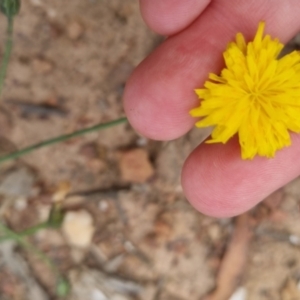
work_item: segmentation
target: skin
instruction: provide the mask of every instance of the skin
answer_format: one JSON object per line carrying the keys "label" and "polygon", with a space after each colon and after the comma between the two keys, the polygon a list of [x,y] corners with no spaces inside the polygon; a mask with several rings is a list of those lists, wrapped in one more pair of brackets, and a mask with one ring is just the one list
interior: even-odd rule
{"label": "skin", "polygon": [[[141,134],[149,138],[159,140],[172,140],[185,134],[194,126],[195,120],[189,114],[189,110],[198,106],[198,100],[193,90],[202,86],[210,72],[219,73],[223,66],[222,54],[228,42],[233,40],[237,32],[242,32],[248,40],[252,39],[256,32],[259,21],[266,20],[266,33],[278,38],[285,44],[300,30],[300,7],[299,0],[184,0],[140,0],[141,13],[148,26],[158,33],[170,36],[137,67],[129,79],[124,94],[124,109],[132,126]],[[233,138],[226,144],[201,144],[187,158],[182,171],[182,184],[186,197],[195,208],[205,214],[217,217],[231,217],[247,211],[267,196],[300,174],[300,136],[292,133],[292,146],[279,151],[273,159],[256,157],[252,160],[242,160],[237,139]]]}

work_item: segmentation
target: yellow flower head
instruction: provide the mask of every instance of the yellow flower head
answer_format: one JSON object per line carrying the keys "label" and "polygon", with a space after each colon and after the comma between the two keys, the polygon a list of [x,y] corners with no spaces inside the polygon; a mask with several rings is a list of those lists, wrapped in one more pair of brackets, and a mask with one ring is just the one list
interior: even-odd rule
{"label": "yellow flower head", "polygon": [[256,155],[273,157],[276,151],[291,144],[290,131],[300,133],[300,53],[295,51],[281,58],[277,58],[284,45],[277,39],[272,39],[269,35],[263,36],[265,23],[260,21],[254,40],[247,44],[241,32],[236,35],[236,41],[229,44],[224,54],[226,67],[221,71],[221,75],[209,74],[209,80],[205,82],[204,88],[195,90],[201,101],[200,106],[190,111],[192,117],[205,117],[196,123],[197,127],[215,126],[210,139],[206,143],[226,143],[233,135],[238,134],[243,159],[251,159]]}

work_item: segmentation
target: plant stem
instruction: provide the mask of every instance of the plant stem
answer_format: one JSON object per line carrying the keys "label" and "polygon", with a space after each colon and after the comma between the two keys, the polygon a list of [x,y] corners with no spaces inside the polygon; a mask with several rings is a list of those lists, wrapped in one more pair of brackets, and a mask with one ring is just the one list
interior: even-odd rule
{"label": "plant stem", "polygon": [[20,236],[13,231],[11,230],[3,224],[0,221],[0,232],[3,232],[5,235],[3,240],[7,240],[9,239],[14,240],[20,243],[22,239],[21,238]]}
{"label": "plant stem", "polygon": [[47,222],[40,223],[34,226],[24,230],[20,232],[16,232],[12,231],[2,224],[0,222],[0,232],[2,231],[7,235],[4,235],[0,236],[0,243],[4,241],[12,239],[16,239],[25,237],[33,235],[42,229],[47,229],[47,228],[51,229],[54,228],[52,224],[47,221]]}
{"label": "plant stem", "polygon": [[42,222],[44,223],[40,223],[34,226],[24,230],[20,232],[14,232],[10,230],[2,224],[0,222],[0,233],[2,229],[2,231],[7,234],[5,235],[0,236],[0,243],[4,241],[12,239],[16,239],[33,235],[42,229],[48,229],[46,228],[52,229],[54,228],[53,225],[48,222]]}
{"label": "plant stem", "polygon": [[31,243],[26,239],[26,236],[36,233],[39,230],[43,228],[52,228],[51,224],[47,223],[48,222],[41,223],[28,229],[21,232],[22,233],[17,233],[13,231],[4,224],[0,222],[0,233],[5,235],[0,237],[0,243],[9,240],[13,240],[24,248],[29,252],[34,253],[53,273],[56,278],[56,292],[57,296],[66,296],[68,293],[70,288],[67,279],[64,278],[56,264],[50,258]]}
{"label": "plant stem", "polygon": [[46,222],[38,224],[37,225],[22,231],[18,233],[18,235],[23,237],[26,236],[34,235],[36,233],[40,230],[42,229],[51,228],[51,226],[47,223],[49,222]]}
{"label": "plant stem", "polygon": [[15,159],[25,155],[31,152],[40,148],[55,144],[61,142],[92,132],[106,129],[126,122],[128,118],[122,118],[115,120],[105,123],[101,123],[94,126],[83,129],[69,134],[63,135],[47,140],[41,142],[27,147],[11,153],[7,155],[0,157],[0,163],[6,161]]}
{"label": "plant stem", "polygon": [[14,18],[12,17],[8,17],[7,20],[8,20],[7,31],[7,38],[5,46],[4,54],[1,67],[0,70],[0,97],[3,89],[9,61],[11,54],[13,42],[13,22]]}
{"label": "plant stem", "polygon": [[2,242],[6,240],[13,240],[15,241],[29,251],[33,253],[42,260],[55,275],[57,277],[62,278],[58,269],[51,259],[28,241],[23,238],[27,235],[30,235],[30,229],[32,234],[36,232],[40,229],[46,227],[46,223],[42,223],[38,225],[27,230],[27,234],[23,234],[26,232],[24,231],[20,233],[20,234],[13,231],[6,226],[2,223],[0,221],[0,232],[2,231],[5,235],[0,241]]}

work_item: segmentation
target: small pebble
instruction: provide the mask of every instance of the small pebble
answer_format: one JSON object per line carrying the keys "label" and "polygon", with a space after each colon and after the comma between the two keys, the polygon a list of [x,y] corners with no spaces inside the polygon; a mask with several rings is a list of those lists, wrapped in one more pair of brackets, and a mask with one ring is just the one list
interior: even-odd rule
{"label": "small pebble", "polygon": [[62,230],[67,240],[70,245],[80,248],[86,248],[90,246],[92,241],[93,236],[95,229],[92,216],[85,210],[81,210],[79,211],[71,211],[66,214],[63,221]]}

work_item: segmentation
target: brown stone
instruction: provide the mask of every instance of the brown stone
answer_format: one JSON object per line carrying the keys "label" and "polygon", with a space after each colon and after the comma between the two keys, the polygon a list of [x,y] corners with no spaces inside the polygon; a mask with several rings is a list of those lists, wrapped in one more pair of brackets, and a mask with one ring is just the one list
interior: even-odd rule
{"label": "brown stone", "polygon": [[71,21],[67,26],[67,33],[68,37],[72,40],[77,40],[82,36],[84,32],[84,28],[83,27],[79,22],[75,21]]}
{"label": "brown stone", "polygon": [[136,183],[142,183],[146,181],[153,176],[154,172],[153,166],[151,164],[149,160],[147,150],[137,148],[124,152],[120,153],[120,164],[121,178],[125,181]]}

